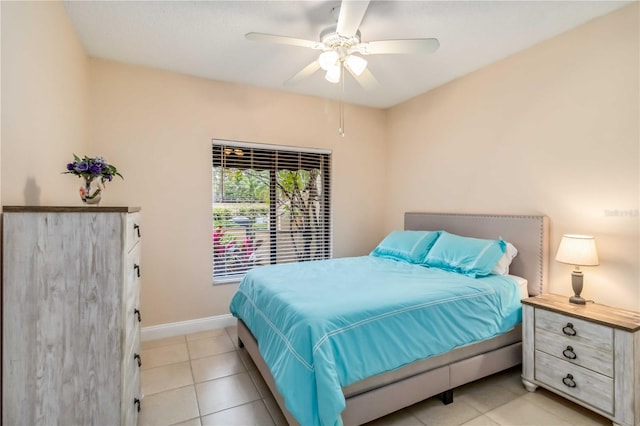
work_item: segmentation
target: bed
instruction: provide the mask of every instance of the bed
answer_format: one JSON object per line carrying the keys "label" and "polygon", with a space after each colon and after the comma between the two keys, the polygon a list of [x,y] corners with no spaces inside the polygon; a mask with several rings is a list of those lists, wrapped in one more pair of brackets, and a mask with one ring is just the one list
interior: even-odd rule
{"label": "bed", "polygon": [[[380,257],[369,256],[263,268],[247,276],[232,299],[231,311],[238,319],[238,338],[253,360],[290,424],[362,424],[435,395],[440,395],[444,403],[452,402],[454,388],[518,364],[522,357],[519,301],[521,297],[516,281],[506,276],[461,274]],[[510,242],[519,250],[511,265],[508,274],[525,278],[528,296],[540,294],[545,289],[548,227],[546,216],[444,214],[440,213],[405,213],[405,231],[443,231],[442,236],[434,239],[439,245],[445,234]],[[433,289],[425,294],[420,288],[426,280]],[[379,302],[368,295],[381,293],[385,305]],[[430,254],[438,250],[432,241],[427,250]],[[386,321],[385,329],[372,328]],[[493,320],[494,311],[499,312],[501,317]],[[487,307],[489,298],[496,307]],[[386,300],[397,305],[386,307]],[[369,275],[360,274],[365,269]]]}

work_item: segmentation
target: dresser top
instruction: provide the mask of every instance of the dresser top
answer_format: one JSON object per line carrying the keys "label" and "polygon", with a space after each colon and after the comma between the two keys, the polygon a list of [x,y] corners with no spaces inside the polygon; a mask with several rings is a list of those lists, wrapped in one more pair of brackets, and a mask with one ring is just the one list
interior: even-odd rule
{"label": "dresser top", "polygon": [[31,213],[96,213],[94,212],[129,213],[141,211],[140,207],[118,206],[2,206],[2,213],[15,212],[22,213],[26,212]]}
{"label": "dresser top", "polygon": [[532,297],[522,300],[523,304],[529,305],[539,308],[563,314],[580,319],[584,319],[592,322],[627,331],[634,332],[640,330],[640,312],[631,311],[612,307],[605,305],[589,302],[585,305],[580,305],[569,303],[569,297],[553,294],[543,294],[538,296]]}

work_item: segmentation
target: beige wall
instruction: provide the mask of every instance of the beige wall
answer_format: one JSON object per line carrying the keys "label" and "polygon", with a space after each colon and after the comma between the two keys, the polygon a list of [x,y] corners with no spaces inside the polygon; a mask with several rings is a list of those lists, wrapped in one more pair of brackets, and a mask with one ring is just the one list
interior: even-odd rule
{"label": "beige wall", "polygon": [[127,64],[91,59],[90,131],[96,151],[104,155],[121,169],[126,180],[118,180],[107,188],[106,203],[141,205],[143,214],[143,268],[142,307],[146,313],[144,320],[146,326],[225,314],[236,285],[212,286],[211,199],[211,139],[215,138],[262,143],[331,149],[333,153],[333,211],[335,256],[367,254],[381,238],[383,215],[382,208],[385,162],[385,113],[379,110],[350,106],[346,108],[346,138],[337,136],[338,109],[335,102],[246,86],[212,81]]}
{"label": "beige wall", "polygon": [[[639,149],[639,36],[638,7],[636,3],[397,106],[389,111],[389,138],[392,148],[389,162],[385,228],[392,229],[401,226],[403,211],[441,211],[495,213],[541,213],[549,216],[551,225],[551,252],[554,257],[562,233],[586,233],[596,236],[601,266],[585,268],[585,287],[583,295],[599,302],[640,310]],[[570,295],[570,266],[552,260],[550,264],[550,291]]]}
{"label": "beige wall", "polygon": [[[638,200],[639,196],[638,102],[638,5],[628,7],[386,111],[347,106],[347,138],[337,137],[337,103],[240,85],[209,81],[151,69],[86,58],[60,3],[37,2],[2,3],[2,102],[1,197],[3,204],[78,204],[78,179],[61,173],[73,153],[106,156],[126,177],[108,185],[104,204],[141,205],[144,216],[144,276],[142,294],[145,326],[225,314],[235,285],[211,286],[210,141],[214,138],[333,149],[335,256],[364,255],[390,230],[402,226],[402,212],[409,210],[505,213],[543,213],[551,217],[553,254],[563,232],[594,233],[600,249],[601,267],[586,269],[586,296],[607,304],[640,309]],[[551,261],[551,290],[568,295],[570,266]],[[634,217],[612,215],[615,211],[636,213]]]}
{"label": "beige wall", "polygon": [[79,200],[78,189],[81,182],[74,176],[61,174],[74,153],[81,155],[88,149],[87,126],[88,60],[76,36],[60,2],[1,2],[2,16],[1,28],[2,100],[1,161],[2,205],[43,204],[77,204]]}

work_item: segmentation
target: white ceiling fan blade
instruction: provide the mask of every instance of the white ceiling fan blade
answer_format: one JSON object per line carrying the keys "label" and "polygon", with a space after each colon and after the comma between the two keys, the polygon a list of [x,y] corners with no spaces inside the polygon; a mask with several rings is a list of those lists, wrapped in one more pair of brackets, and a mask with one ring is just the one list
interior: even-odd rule
{"label": "white ceiling fan blade", "polygon": [[370,0],[343,0],[340,7],[340,11],[337,24],[337,33],[343,36],[350,37],[355,36],[370,2]]}
{"label": "white ceiling fan blade", "polygon": [[310,76],[320,69],[320,65],[318,61],[319,60],[315,60],[300,71],[292,77],[283,83],[286,86],[293,85]]}
{"label": "white ceiling fan blade", "polygon": [[434,38],[427,38],[425,39],[386,40],[385,40],[362,43],[357,46],[357,50],[366,55],[371,54],[409,54],[414,53],[429,54],[434,52],[438,49],[440,45],[438,40]]}
{"label": "white ceiling fan blade", "polygon": [[356,80],[366,91],[373,91],[380,88],[380,84],[377,80],[369,70],[368,68],[365,68],[363,72],[359,76],[357,75],[347,67],[344,67]]}
{"label": "white ceiling fan blade", "polygon": [[247,39],[255,41],[261,41],[304,47],[315,49],[321,49],[324,47],[322,43],[314,41],[290,37],[261,33],[251,32],[244,35]]}

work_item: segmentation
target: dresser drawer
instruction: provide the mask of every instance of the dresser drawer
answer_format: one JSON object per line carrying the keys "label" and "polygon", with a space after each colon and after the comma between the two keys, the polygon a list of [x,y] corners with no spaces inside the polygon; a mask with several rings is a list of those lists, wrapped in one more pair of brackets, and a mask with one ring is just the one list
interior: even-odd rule
{"label": "dresser drawer", "polygon": [[613,345],[613,330],[609,327],[589,322],[557,313],[545,310],[537,309],[535,312],[535,322],[536,334],[540,330],[544,330],[561,337],[566,338],[565,342],[577,342],[606,351],[612,351]]}
{"label": "dresser drawer", "polygon": [[125,420],[124,423],[128,425],[135,425],[137,421],[137,407],[135,403],[135,399],[142,400],[140,378],[140,374],[143,360],[139,358],[140,352],[140,338],[139,327],[134,328],[134,337],[132,345],[125,351],[126,355],[123,364],[122,388],[123,392],[122,415]]}
{"label": "dresser drawer", "polygon": [[535,351],[535,379],[545,385],[603,411],[609,414],[613,414],[614,381],[610,378],[582,367],[564,361],[540,351]]}
{"label": "dresser drawer", "polygon": [[137,325],[133,330],[131,337],[131,342],[129,346],[124,349],[125,356],[123,368],[123,384],[127,385],[130,381],[136,371],[141,369],[142,361],[140,357],[140,329]]}
{"label": "dresser drawer", "polygon": [[124,332],[123,350],[127,353],[133,348],[138,352],[140,352],[139,348],[139,344],[140,326],[139,315],[135,312],[140,310],[133,308],[127,311],[125,316],[126,322]]}
{"label": "dresser drawer", "polygon": [[124,283],[124,303],[127,307],[127,310],[137,307],[140,289],[140,280],[142,272],[140,262],[141,262],[140,255],[140,246],[137,244],[131,252],[127,254],[125,262]]}
{"label": "dresser drawer", "polygon": [[141,399],[130,393],[129,393],[124,397],[123,403],[125,404],[123,416],[124,422],[123,424],[127,426],[136,426],[138,422],[139,411],[138,410],[138,404],[142,403]]}
{"label": "dresser drawer", "polygon": [[[137,425],[138,413],[138,405],[141,404],[142,397],[140,387],[140,370],[135,363],[135,369],[129,371],[129,375],[124,383],[124,393],[122,411],[122,417],[124,420],[124,425],[129,426],[133,426]],[[137,399],[139,402],[135,403]]]}
{"label": "dresser drawer", "polygon": [[567,336],[560,336],[543,329],[538,329],[535,334],[535,349],[556,357],[560,359],[586,368],[602,374],[609,377],[613,377],[614,366],[613,363],[613,352],[596,347],[586,345]]}
{"label": "dresser drawer", "polygon": [[141,237],[140,218],[141,217],[139,213],[131,213],[126,215],[125,241],[125,249],[127,253],[137,244]]}

